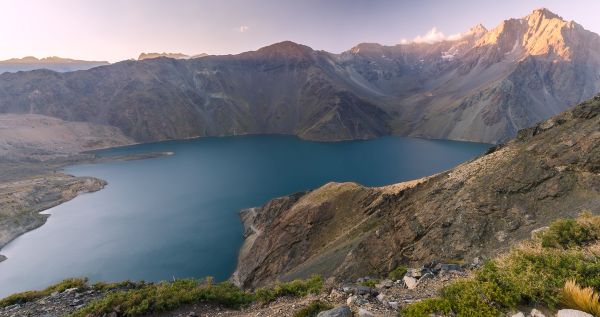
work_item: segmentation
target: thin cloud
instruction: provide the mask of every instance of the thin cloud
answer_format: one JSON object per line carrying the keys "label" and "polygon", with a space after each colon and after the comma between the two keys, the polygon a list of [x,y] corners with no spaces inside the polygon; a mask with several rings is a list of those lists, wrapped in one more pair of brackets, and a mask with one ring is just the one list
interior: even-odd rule
{"label": "thin cloud", "polygon": [[249,30],[249,26],[245,25],[243,25],[239,27],[238,30],[240,33],[244,33],[248,31]]}
{"label": "thin cloud", "polygon": [[[449,41],[458,40],[462,38],[464,34],[455,34],[447,36],[442,32],[433,27],[431,30],[424,35],[420,35],[414,38],[411,42],[418,43],[426,43],[430,44],[448,40]],[[404,44],[410,42],[404,39],[400,42]]]}

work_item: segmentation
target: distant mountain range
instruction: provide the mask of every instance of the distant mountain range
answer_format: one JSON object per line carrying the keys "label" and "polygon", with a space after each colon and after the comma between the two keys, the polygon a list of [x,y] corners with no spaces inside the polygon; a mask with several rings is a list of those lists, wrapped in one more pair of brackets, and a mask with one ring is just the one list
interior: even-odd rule
{"label": "distant mountain range", "polygon": [[506,20],[490,31],[479,24],[457,38],[433,43],[416,42],[392,46],[364,43],[340,54],[319,51],[291,42],[283,42],[238,55],[210,56],[194,59],[155,58],[121,62],[80,72],[58,74],[44,70],[0,76],[0,112],[36,113],[74,121],[86,121],[118,127],[128,136],[138,141],[151,141],[186,137],[265,133],[293,134],[306,139],[326,141],[370,138],[389,134],[487,142],[500,142],[514,136],[519,129],[530,126],[590,97],[600,91],[600,36],[545,9],[537,9],[524,18]]}
{"label": "distant mountain range", "polygon": [[61,72],[67,72],[79,70],[86,70],[95,67],[110,64],[105,61],[90,61],[78,60],[53,56],[40,59],[32,56],[28,56],[23,58],[14,58],[2,61],[0,61],[0,73],[9,72],[28,71],[40,69],[46,69]]}
{"label": "distant mountain range", "polygon": [[209,55],[204,53],[191,56],[185,54],[179,53],[168,53],[165,52],[161,53],[141,53],[138,58],[138,60],[152,59],[155,58],[163,57],[177,59],[186,59],[203,57]]}

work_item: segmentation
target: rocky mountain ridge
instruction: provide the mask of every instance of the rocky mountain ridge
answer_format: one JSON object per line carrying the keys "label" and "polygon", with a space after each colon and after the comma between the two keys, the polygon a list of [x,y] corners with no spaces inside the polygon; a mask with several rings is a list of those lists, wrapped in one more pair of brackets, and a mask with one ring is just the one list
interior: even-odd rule
{"label": "rocky mountain ridge", "polygon": [[545,9],[540,9],[523,18],[506,20],[491,31],[479,24],[457,38],[434,43],[409,43],[392,46],[361,44],[341,54],[316,51],[306,46],[287,41],[237,55],[211,56],[195,59],[174,59],[163,57],[134,61],[127,61],[79,72],[59,74],[43,70],[0,76],[0,113],[36,113],[71,121],[85,121],[119,128],[126,136],[140,142],[191,137],[270,133],[293,134],[306,139],[328,141],[371,138],[389,134],[498,143],[514,136],[518,130],[530,126],[596,94],[600,88],[600,37],[574,22],[568,22]]}

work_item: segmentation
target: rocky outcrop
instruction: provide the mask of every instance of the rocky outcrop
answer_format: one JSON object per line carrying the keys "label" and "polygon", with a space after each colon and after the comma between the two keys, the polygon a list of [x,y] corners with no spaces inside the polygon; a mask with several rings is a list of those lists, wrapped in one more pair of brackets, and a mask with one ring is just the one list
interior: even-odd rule
{"label": "rocky outcrop", "polygon": [[295,135],[307,139],[325,141],[371,138],[391,134],[497,143],[514,136],[518,130],[563,111],[568,106],[590,98],[600,90],[600,37],[574,22],[566,21],[547,10],[540,9],[521,19],[509,19],[490,31],[479,24],[453,40],[431,43],[409,43],[392,46],[363,43],[341,54],[333,54],[287,41],[242,54],[185,59],[165,58],[161,56],[180,58],[185,56],[164,53],[141,57],[142,61],[127,61],[79,72],[57,73],[44,70],[0,76],[0,113],[36,113],[72,121],[85,121],[119,128],[125,135],[139,142],[205,136],[270,133]]}
{"label": "rocky outcrop", "polygon": [[434,261],[467,262],[492,256],[518,241],[529,237],[532,231],[545,226],[554,219],[574,216],[584,210],[600,213],[600,96],[553,118],[521,131],[515,139],[491,149],[487,154],[448,171],[414,183],[393,185],[380,188],[369,188],[350,183],[331,183],[312,191],[274,199],[244,218],[246,227],[256,228],[258,233],[246,252],[240,255],[235,282],[239,285],[250,287],[260,286],[278,279],[284,280],[308,276],[314,273],[343,280],[371,274],[378,276],[385,275],[401,264],[421,264]]}

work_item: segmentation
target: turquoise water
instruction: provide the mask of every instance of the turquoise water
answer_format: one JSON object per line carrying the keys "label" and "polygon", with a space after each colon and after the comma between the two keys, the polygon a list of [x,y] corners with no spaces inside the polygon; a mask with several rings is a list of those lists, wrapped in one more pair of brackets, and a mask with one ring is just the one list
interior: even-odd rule
{"label": "turquoise water", "polygon": [[213,276],[219,281],[228,278],[235,268],[238,249],[242,242],[242,226],[237,215],[240,209],[261,205],[272,198],[320,186],[330,181],[352,181],[371,186],[378,186],[421,177],[450,168],[485,151],[490,146],[486,144],[393,137],[386,137],[373,140],[330,143],[310,142],[287,136],[240,136],[242,137],[208,138],[137,145],[98,152],[105,156],[170,150],[176,155],[143,160],[74,166],[66,169],[67,173],[98,177],[108,181],[108,186],[99,192],[83,195],[47,211],[51,216],[45,225],[16,239],[0,251],[9,258],[0,264],[0,297],[18,291],[41,288],[68,277],[86,276],[93,280],[117,281],[127,279],[156,281],[175,278]]}

